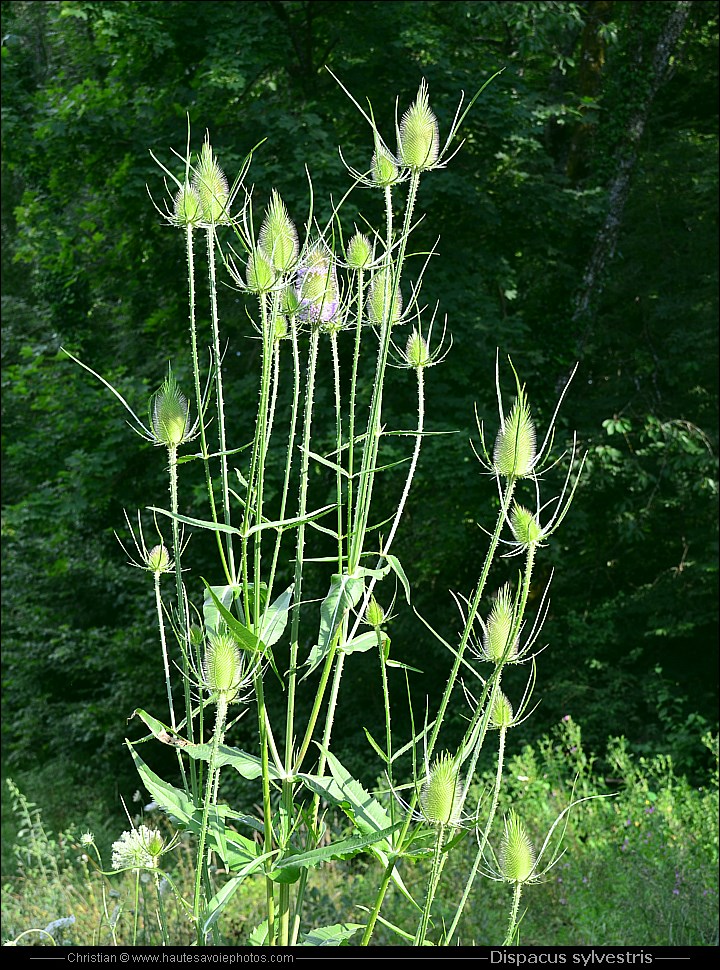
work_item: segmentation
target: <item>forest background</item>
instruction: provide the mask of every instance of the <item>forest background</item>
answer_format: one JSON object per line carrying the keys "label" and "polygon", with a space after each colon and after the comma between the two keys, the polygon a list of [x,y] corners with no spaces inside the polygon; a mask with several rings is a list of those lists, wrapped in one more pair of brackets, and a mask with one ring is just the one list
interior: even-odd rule
{"label": "forest background", "polygon": [[[337,148],[359,169],[368,164],[369,130],[326,67],[362,102],[370,98],[381,130],[392,131],[396,97],[407,106],[425,77],[442,132],[448,131],[460,91],[470,95],[501,69],[464,122],[464,145],[444,174],[423,184],[417,245],[438,245],[423,286],[447,316],[454,343],[445,363],[428,374],[428,428],[456,433],[427,438],[395,550],[414,588],[414,609],[436,628],[452,631],[460,622],[451,593],[471,588],[498,499],[469,449],[477,413],[492,425],[496,347],[513,359],[543,427],[576,360],[580,364],[559,419],[561,437],[576,429],[588,462],[570,513],[541,568],[555,571],[538,672],[540,708],[512,739],[519,749],[570,716],[592,750],[603,751],[609,737],[623,736],[636,755],[668,754],[690,779],[703,778],[711,757],[701,738],[717,721],[717,496],[718,395],[717,4],[713,2],[263,2],[72,2],[2,2],[2,560],[3,766],[35,800],[48,799],[59,826],[92,812],[107,819],[139,785],[124,743],[133,709],[162,710],[165,694],[154,637],[152,586],[127,560],[115,536],[138,507],[163,503],[165,469],[156,452],[128,432],[117,400],[60,352],[65,347],[111,381],[139,412],[172,363],[180,384],[190,386],[182,238],[162,223],[147,194],[162,195],[162,175],[150,156],[184,149],[188,114],[196,139],[208,128],[219,160],[230,177],[257,142],[251,177],[260,207],[276,187],[298,224],[307,210],[309,168],[320,222],[349,185]],[[222,287],[220,316],[233,350],[225,360],[226,412],[251,429],[256,405],[258,352],[239,293]],[[371,732],[382,715],[379,697],[364,690],[373,658],[368,654],[347,670],[336,723],[339,756],[362,778],[376,770],[357,716]],[[397,658],[424,670],[417,699],[442,688],[446,656],[400,596],[390,629]],[[413,385],[398,378],[386,400],[398,427],[413,414]],[[217,570],[211,540],[193,537],[194,581]],[[203,482],[182,493],[183,514],[203,517]],[[333,448],[331,383],[317,403],[328,410],[326,449]],[[369,215],[376,201],[367,193],[361,201]]]}

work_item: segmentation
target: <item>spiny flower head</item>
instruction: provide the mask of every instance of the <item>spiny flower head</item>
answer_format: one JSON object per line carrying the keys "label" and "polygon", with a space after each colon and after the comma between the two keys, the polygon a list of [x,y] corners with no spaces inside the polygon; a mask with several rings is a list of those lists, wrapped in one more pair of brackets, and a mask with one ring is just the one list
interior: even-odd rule
{"label": "spiny flower head", "polygon": [[217,160],[214,155],[208,137],[202,147],[192,184],[201,202],[204,222],[209,225],[227,224],[231,221],[227,209],[230,199],[230,194],[227,179]]}
{"label": "spiny flower head", "polygon": [[162,854],[167,851],[163,837],[157,830],[149,828],[144,824],[123,833],[120,839],[112,844],[112,869],[148,869],[157,868]]}
{"label": "spiny flower head", "polygon": [[174,567],[171,557],[165,545],[161,543],[155,546],[147,552],[146,558],[147,568],[150,572],[158,574],[171,572]]}
{"label": "spiny flower head", "polygon": [[393,273],[386,267],[377,271],[371,282],[368,300],[368,309],[370,320],[376,324],[387,323],[391,325],[399,321],[402,311],[402,298],[398,287],[393,298]]}
{"label": "spiny flower head", "polygon": [[228,703],[235,699],[242,684],[245,673],[242,655],[234,639],[228,633],[211,633],[203,662],[203,685],[213,698],[223,696]]}
{"label": "spiny flower head", "polygon": [[423,815],[428,822],[435,825],[454,825],[459,821],[461,812],[461,794],[458,771],[451,754],[445,753],[436,758],[427,771],[420,793],[420,804]]}
{"label": "spiny flower head", "polygon": [[266,258],[277,272],[281,274],[288,271],[296,262],[298,254],[298,241],[296,228],[290,219],[285,205],[277,191],[273,189],[271,199],[259,235],[259,246]]}
{"label": "spiny flower head", "polygon": [[513,709],[510,702],[504,693],[499,691],[495,699],[490,716],[490,725],[497,729],[510,727],[513,722]]}
{"label": "spiny flower head", "polygon": [[514,598],[510,584],[505,584],[496,594],[491,611],[484,629],[483,642],[483,653],[487,659],[497,664],[505,657],[506,661],[517,655],[518,649],[518,640],[517,636],[508,651],[509,642],[515,622]]}
{"label": "spiny flower head", "polygon": [[156,393],[151,397],[148,409],[149,423],[154,441],[169,448],[175,448],[186,440],[189,435],[189,407],[187,399],[178,386],[170,367],[168,367],[168,376]]}
{"label": "spiny flower head", "polygon": [[543,538],[543,531],[536,515],[524,507],[515,502],[510,517],[510,526],[519,546],[526,549],[539,545]]}
{"label": "spiny flower head", "polygon": [[259,294],[270,292],[276,284],[276,274],[268,256],[261,249],[257,248],[249,254],[246,270],[246,285],[248,290],[254,293]]}
{"label": "spiny flower head", "polygon": [[375,152],[373,154],[371,164],[371,171],[373,183],[380,187],[386,187],[393,184],[399,180],[399,169],[397,160],[385,146],[378,142]]}
{"label": "spiny flower head", "polygon": [[440,151],[438,121],[429,105],[427,83],[422,79],[416,100],[406,111],[401,120],[398,132],[398,156],[403,165],[412,170],[418,172],[433,168],[439,158]]}
{"label": "spiny flower head", "polygon": [[499,862],[500,872],[506,881],[513,883],[520,883],[527,882],[533,875],[535,867],[535,850],[523,824],[515,812],[511,810],[505,820],[505,829],[499,852]]}
{"label": "spiny flower head", "polygon": [[419,331],[414,330],[409,337],[407,343],[404,355],[409,366],[415,369],[427,367],[432,361],[432,356],[427,341]]}
{"label": "spiny flower head", "polygon": [[193,227],[203,224],[203,204],[199,193],[196,188],[186,181],[184,186],[178,190],[174,200],[173,213],[173,221],[176,225]]}
{"label": "spiny flower head", "polygon": [[520,388],[518,396],[510,412],[506,417],[496,439],[493,455],[493,466],[497,474],[507,479],[527,477],[531,474],[536,463],[537,451],[535,428],[524,391]]}
{"label": "spiny flower head", "polygon": [[372,594],[368,604],[365,615],[365,619],[368,625],[376,629],[380,628],[385,620],[385,612]]}
{"label": "spiny flower head", "polygon": [[370,241],[367,236],[357,231],[350,240],[347,247],[346,256],[347,263],[350,269],[357,270],[365,269],[369,265],[372,260],[372,246]]}

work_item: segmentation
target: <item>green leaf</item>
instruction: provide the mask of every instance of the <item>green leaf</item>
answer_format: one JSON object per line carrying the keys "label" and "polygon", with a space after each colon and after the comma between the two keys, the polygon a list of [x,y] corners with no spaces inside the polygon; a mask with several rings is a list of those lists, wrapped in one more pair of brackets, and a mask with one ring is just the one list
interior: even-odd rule
{"label": "green leaf", "polygon": [[205,627],[208,633],[218,633],[220,625],[223,619],[210,593],[211,591],[215,598],[220,600],[225,609],[229,611],[237,594],[239,591],[239,587],[230,585],[224,586],[214,586],[210,587],[206,590],[203,604],[203,615]]}
{"label": "green leaf", "polygon": [[[366,791],[362,785],[352,777],[332,753],[326,752],[327,762],[333,777],[305,775],[299,777],[307,787],[343,809],[361,834],[366,835],[382,833],[390,830],[391,822],[389,815],[378,801]],[[390,844],[384,840],[381,845],[382,850],[390,850]]]}
{"label": "green leaf", "polygon": [[[315,868],[333,860],[344,860],[353,857],[379,843],[387,844],[386,839],[392,832],[401,828],[404,823],[402,820],[382,830],[373,830],[368,834],[350,837],[300,854],[289,856],[274,865],[274,872],[285,868],[298,869],[298,878],[300,868]],[[269,877],[274,878],[272,872]]]}
{"label": "green leaf", "polygon": [[300,450],[306,452],[307,455],[323,465],[329,468],[347,478],[350,477],[347,471],[339,465],[308,449],[304,449],[301,445]]}
{"label": "green leaf", "polygon": [[399,561],[395,555],[385,554],[385,558],[402,583],[406,598],[407,603],[410,604],[411,597],[410,586],[406,575]]}
{"label": "green leaf", "polygon": [[203,579],[212,601],[220,615],[227,625],[230,632],[241,647],[251,653],[264,653],[264,646],[257,636],[235,617],[229,611],[223,604],[215,593],[212,587]]}
{"label": "green leaf", "polygon": [[268,607],[263,616],[261,630],[261,640],[269,647],[278,641],[286,628],[291,600],[294,587],[294,583],[286,590]]}
{"label": "green leaf", "polygon": [[357,931],[364,928],[363,924],[346,923],[341,924],[336,924],[326,927],[320,927],[315,929],[304,935],[300,945],[307,946],[332,946],[341,945],[357,933]]}
{"label": "green leaf", "polygon": [[311,652],[305,664],[310,666],[307,676],[324,660],[330,649],[332,641],[340,626],[347,611],[358,603],[365,589],[365,582],[362,576],[343,574],[333,574],[329,591],[321,605],[321,616],[318,642]]}
{"label": "green leaf", "polygon": [[[190,797],[163,780],[146,765],[134,749],[132,742],[126,741],[143,784],[153,799],[175,822],[194,834],[199,835],[202,823],[202,808],[195,805]],[[225,864],[232,871],[240,869],[258,861],[259,847],[251,840],[233,831],[227,831],[223,819],[228,808],[220,805],[215,807],[207,835],[208,846],[217,851]]]}
{"label": "green leaf", "polygon": [[390,763],[390,760],[385,752],[384,753],[377,743],[373,738],[367,728],[363,728],[365,734],[369,742],[382,761],[386,764]]}
{"label": "green leaf", "polygon": [[344,654],[350,654],[354,652],[364,652],[377,646],[377,636],[374,630],[370,630],[340,646],[340,651]]}
{"label": "green leaf", "polygon": [[179,522],[215,532],[222,532],[234,535],[241,535],[241,532],[237,528],[220,523],[188,517],[173,513],[167,510],[155,507],[148,507],[148,510],[164,515]]}
{"label": "green leaf", "polygon": [[[164,743],[178,747],[186,754],[194,759],[209,762],[213,746],[209,744],[192,744],[140,708],[133,713],[140,717],[150,729],[154,737]],[[217,750],[215,762],[216,767],[231,766],[244,778],[251,780],[262,776],[262,765],[260,757],[226,745],[220,745]],[[269,775],[272,780],[279,780],[281,776],[271,763],[268,767]],[[235,816],[242,820],[244,816]]]}
{"label": "green leaf", "polygon": [[259,523],[251,527],[247,531],[237,532],[247,538],[257,532],[267,529],[283,529],[294,525],[312,522],[326,513],[338,507],[334,504],[323,507],[307,514],[290,518],[290,519],[277,520]]}
{"label": "green leaf", "polygon": [[248,942],[250,946],[262,946],[266,945],[269,936],[268,921],[266,920],[252,931],[249,937]]}

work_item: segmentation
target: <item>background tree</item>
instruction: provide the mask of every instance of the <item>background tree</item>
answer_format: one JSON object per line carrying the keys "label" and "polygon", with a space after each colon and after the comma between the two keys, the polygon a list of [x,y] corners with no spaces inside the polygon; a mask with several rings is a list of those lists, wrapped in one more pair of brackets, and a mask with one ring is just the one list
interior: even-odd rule
{"label": "background tree", "polygon": [[[161,382],[170,358],[179,381],[187,380],[185,286],[182,243],[158,218],[146,193],[160,194],[163,182],[148,150],[164,160],[183,147],[188,113],[196,141],[207,127],[227,173],[265,136],[251,168],[259,208],[276,187],[298,222],[307,210],[306,161],[323,219],[349,184],[336,149],[360,169],[369,163],[369,131],[326,67],[360,99],[371,98],[381,130],[393,131],[395,103],[408,104],[424,76],[442,129],[447,132],[460,89],[473,93],[494,70],[504,69],[467,118],[464,146],[442,178],[422,185],[421,204],[440,233],[440,259],[428,267],[424,290],[448,316],[455,343],[447,362],[428,381],[430,428],[458,433],[427,440],[397,551],[417,588],[416,609],[448,636],[459,623],[449,590],[466,591],[474,579],[495,497],[470,451],[475,408],[492,425],[494,351],[511,355],[544,421],[550,418],[558,387],[580,354],[582,363],[561,417],[561,435],[576,427],[590,457],[585,477],[551,565],[558,567],[539,676],[544,703],[526,730],[540,732],[567,712],[583,725],[590,745],[624,733],[639,750],[674,749],[690,771],[701,752],[696,740],[715,709],[717,518],[717,8],[709,2],[676,3],[268,2],[3,2],[3,645],[6,757],[13,763],[53,764],[64,758],[69,776],[108,776],[135,785],[122,745],[126,718],[138,704],[150,709],[163,703],[151,615],[153,590],[125,562],[113,533],[150,494],[164,494],[163,468],[157,454],[128,435],[115,401],[58,351],[64,345],[108,378],[138,407]],[[235,355],[226,362],[227,409],[236,416],[254,412],[257,355],[238,293],[226,289],[219,308]],[[421,691],[436,682],[445,657],[409,611],[398,615],[391,632],[398,656],[425,670]],[[340,713],[354,716],[366,672],[362,656],[345,681]],[[592,269],[623,177],[623,201],[602,266]],[[193,538],[197,575],[214,566],[212,542]],[[397,418],[413,415],[412,387],[387,402]],[[202,512],[202,481],[180,496],[185,513]],[[347,757],[361,765],[369,755],[363,739],[347,739]],[[369,217],[375,201],[364,194],[343,216],[351,227],[359,202]],[[436,238],[420,225],[417,244],[430,248]]]}

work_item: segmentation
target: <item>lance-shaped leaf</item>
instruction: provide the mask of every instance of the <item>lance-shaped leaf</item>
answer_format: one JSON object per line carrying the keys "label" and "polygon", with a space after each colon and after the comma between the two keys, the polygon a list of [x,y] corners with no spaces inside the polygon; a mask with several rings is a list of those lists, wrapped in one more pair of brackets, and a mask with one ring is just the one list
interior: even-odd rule
{"label": "lance-shaped leaf", "polygon": [[[325,752],[328,766],[332,776],[299,775],[306,787],[342,808],[362,835],[379,834],[391,829],[391,819],[383,807],[342,765],[332,753]],[[383,835],[375,841],[382,849],[389,850],[390,846]]]}
{"label": "lance-shaped leaf", "polygon": [[[196,835],[200,834],[202,821],[202,807],[196,806],[188,795],[163,780],[146,765],[134,749],[132,743],[127,741],[128,746],[143,784],[153,799],[175,822]],[[233,831],[228,831],[225,826],[224,818],[226,807],[219,805],[213,809],[207,834],[208,845],[218,852],[224,863],[231,870],[239,870],[257,859],[260,847],[256,843]]]}
{"label": "lance-shaped leaf", "polygon": [[[184,753],[196,760],[210,761],[212,744],[192,744],[143,710],[139,709],[133,712],[142,719],[157,740],[181,749]],[[219,745],[216,754],[215,767],[231,766],[244,778],[251,780],[262,776],[262,765],[260,757],[226,745]],[[271,763],[268,767],[269,777],[276,781],[281,779],[281,775]],[[244,820],[243,816],[231,813],[232,817]]]}
{"label": "lance-shaped leaf", "polygon": [[362,924],[345,923],[316,928],[308,933],[304,935],[300,945],[305,946],[338,946],[342,945],[360,930],[364,928]]}
{"label": "lance-shaped leaf", "polygon": [[214,586],[210,587],[206,590],[203,604],[203,615],[205,627],[208,633],[218,633],[220,627],[224,622],[222,617],[210,593],[210,590],[228,611],[231,608],[235,597],[239,591],[239,587],[230,585],[223,586]]}
{"label": "lance-shaped leaf", "polygon": [[338,630],[347,611],[358,603],[365,589],[365,581],[363,576],[343,574],[333,574],[329,591],[321,605],[321,615],[318,642],[312,651],[306,663],[310,668],[306,677],[325,659],[331,647],[332,642]]}
{"label": "lance-shaped leaf", "polygon": [[294,585],[294,583],[278,597],[264,612],[261,627],[261,639],[266,646],[271,646],[280,639],[286,627]]}
{"label": "lance-shaped leaf", "polygon": [[365,652],[370,649],[377,648],[378,643],[377,636],[373,629],[360,635],[347,642],[342,644],[340,649],[343,654],[350,654],[354,652]]}
{"label": "lance-shaped leaf", "polygon": [[229,612],[214,592],[212,587],[203,579],[207,590],[217,610],[240,647],[253,654],[258,653],[268,659],[273,670],[280,681],[282,680],[276,666],[270,647],[259,638],[241,622]]}
{"label": "lance-shaped leaf", "polygon": [[285,869],[293,871],[293,878],[285,881],[295,881],[299,878],[300,870],[304,868],[315,868],[333,860],[345,860],[353,857],[379,843],[386,844],[387,837],[404,825],[402,820],[382,830],[373,830],[367,834],[350,837],[337,842],[298,854],[290,855],[275,864],[272,872],[268,873],[269,877],[277,881],[283,881],[277,874]]}

